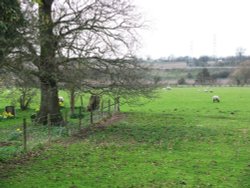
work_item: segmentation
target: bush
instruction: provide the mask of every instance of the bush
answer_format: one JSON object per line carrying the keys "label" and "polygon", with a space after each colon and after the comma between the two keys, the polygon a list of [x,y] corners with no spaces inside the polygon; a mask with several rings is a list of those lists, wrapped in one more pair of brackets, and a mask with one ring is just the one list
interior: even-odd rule
{"label": "bush", "polygon": [[230,73],[231,72],[226,71],[222,71],[222,72],[212,74],[211,76],[215,79],[222,78],[228,78]]}
{"label": "bush", "polygon": [[35,112],[33,115],[32,113],[30,117],[33,122],[36,118],[37,116],[37,115]]}
{"label": "bush", "polygon": [[180,78],[177,83],[180,85],[182,85],[186,84],[186,82],[184,78]]}

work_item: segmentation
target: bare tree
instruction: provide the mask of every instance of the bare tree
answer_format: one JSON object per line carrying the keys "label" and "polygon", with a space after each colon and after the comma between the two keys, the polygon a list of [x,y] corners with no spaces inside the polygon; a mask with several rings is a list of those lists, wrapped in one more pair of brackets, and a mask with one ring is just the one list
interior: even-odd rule
{"label": "bare tree", "polygon": [[2,80],[1,78],[2,83],[1,86],[9,90],[9,94],[5,97],[11,100],[12,105],[20,104],[19,105],[21,110],[26,110],[31,106],[29,105],[33,102],[33,98],[37,95],[37,88],[35,84],[36,83],[38,83],[36,78],[31,76],[27,76],[24,72],[18,71],[12,71],[14,70],[9,71],[9,69],[4,69],[2,75],[1,73]]}
{"label": "bare tree", "polygon": [[[95,57],[87,60],[79,59],[78,66],[73,66],[78,64],[70,61],[67,65],[68,66],[64,65],[60,81],[64,88],[70,91],[70,95],[71,113],[74,113],[74,99],[77,93],[82,92],[89,93],[95,96],[100,96],[104,94],[112,95],[112,97],[116,98],[122,96],[136,96],[140,95],[149,96],[150,92],[158,85],[155,85],[154,81],[147,67],[135,58],[125,59],[104,59]],[[74,74],[68,74],[73,71],[74,71]]]}
{"label": "bare tree", "polygon": [[250,61],[248,60],[249,61],[242,62],[231,74],[231,78],[235,81],[237,85],[242,85],[249,84],[250,82]]}
{"label": "bare tree", "polygon": [[[38,117],[40,123],[47,123],[47,114],[51,114],[51,123],[57,123],[62,121],[58,99],[58,84],[60,80],[61,73],[60,69],[66,64],[75,59],[79,60],[88,67],[96,70],[101,69],[106,66],[106,70],[110,70],[109,64],[119,66],[121,70],[123,66],[119,61],[113,61],[116,59],[122,60],[127,59],[132,59],[134,50],[137,46],[137,29],[142,27],[140,15],[136,13],[136,7],[132,5],[130,1],[126,0],[84,0],[80,1],[74,0],[39,0],[35,1],[27,0],[22,0],[22,9],[29,26],[19,31],[23,37],[23,46],[13,51],[12,57],[17,58],[23,62],[17,65],[13,62],[13,69],[17,66],[27,71],[27,73],[37,76],[40,82],[41,97],[40,106]],[[113,75],[112,71],[108,72]]]}
{"label": "bare tree", "polygon": [[207,68],[204,68],[197,74],[196,79],[196,83],[198,84],[207,85],[205,84],[210,84],[211,82],[211,77],[209,72]]}

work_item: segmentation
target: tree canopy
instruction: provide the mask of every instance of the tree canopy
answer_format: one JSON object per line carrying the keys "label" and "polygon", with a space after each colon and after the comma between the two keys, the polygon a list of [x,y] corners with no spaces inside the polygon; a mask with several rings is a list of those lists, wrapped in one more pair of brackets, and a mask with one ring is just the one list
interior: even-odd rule
{"label": "tree canopy", "polygon": [[20,5],[18,1],[19,0],[1,0],[0,5],[0,61],[1,65],[6,57],[7,56],[8,56],[12,49],[20,45],[20,34],[17,30],[24,26],[24,20],[21,11]]}

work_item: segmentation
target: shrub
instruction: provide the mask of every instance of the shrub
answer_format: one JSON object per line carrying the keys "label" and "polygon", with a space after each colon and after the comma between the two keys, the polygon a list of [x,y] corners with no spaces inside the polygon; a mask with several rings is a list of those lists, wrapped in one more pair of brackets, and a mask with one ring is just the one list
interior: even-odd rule
{"label": "shrub", "polygon": [[32,122],[33,121],[36,119],[37,115],[38,114],[34,113],[33,114],[32,113],[30,117]]}
{"label": "shrub", "polygon": [[184,78],[180,78],[178,81],[179,86],[180,85],[182,85],[186,84],[186,82]]}

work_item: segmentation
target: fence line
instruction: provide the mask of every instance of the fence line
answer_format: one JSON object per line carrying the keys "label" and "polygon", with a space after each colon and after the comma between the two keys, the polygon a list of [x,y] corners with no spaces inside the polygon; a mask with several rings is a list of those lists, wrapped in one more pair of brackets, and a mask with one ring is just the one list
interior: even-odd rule
{"label": "fence line", "polygon": [[85,112],[81,106],[76,117],[70,119],[71,115],[69,109],[64,109],[60,115],[64,118],[63,119],[63,125],[62,123],[55,125],[51,123],[51,118],[59,115],[60,114],[50,114],[46,117],[40,117],[43,118],[47,118],[47,125],[37,125],[36,121],[32,121],[32,119],[28,119],[27,117],[22,119],[22,124],[18,125],[9,126],[5,129],[0,130],[6,133],[4,138],[0,138],[0,143],[6,143],[6,147],[16,148],[9,151],[2,149],[1,152],[0,160],[3,160],[5,158],[11,157],[23,151],[26,152],[36,147],[41,147],[44,143],[49,143],[56,139],[70,136],[79,132],[84,128],[91,126],[96,123],[98,123],[105,119],[109,117],[117,111],[119,104],[115,99],[113,104],[110,99],[106,101],[101,101],[99,110],[87,112],[86,110]]}
{"label": "fence line", "polygon": [[23,121],[23,140],[24,152],[27,152],[27,129],[26,118],[24,118]]}

